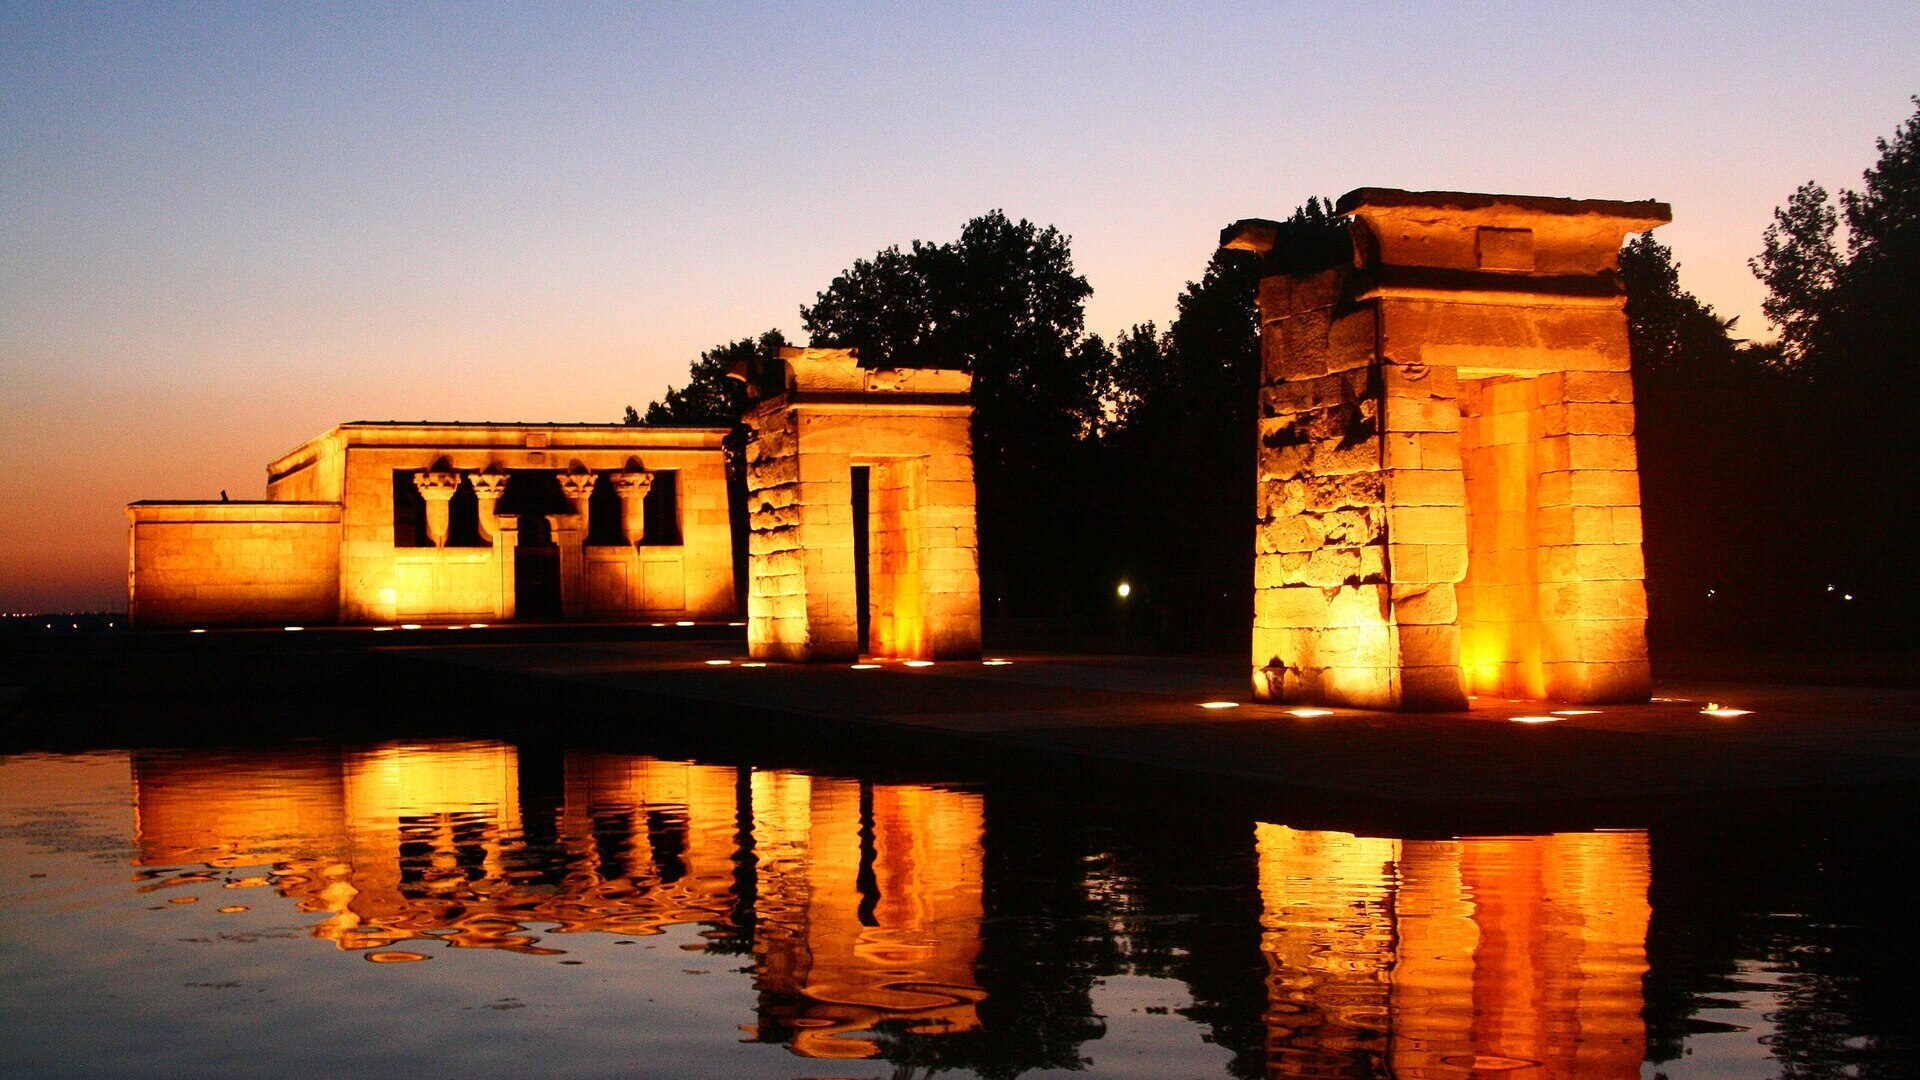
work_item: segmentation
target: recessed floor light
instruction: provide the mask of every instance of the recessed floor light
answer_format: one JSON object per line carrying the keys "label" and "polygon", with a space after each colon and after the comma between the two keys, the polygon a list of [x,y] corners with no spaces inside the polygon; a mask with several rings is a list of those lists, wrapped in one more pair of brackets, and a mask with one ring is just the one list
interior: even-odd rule
{"label": "recessed floor light", "polygon": [[1554,710],[1553,714],[1557,716],[1572,716],[1597,715],[1600,710]]}
{"label": "recessed floor light", "polygon": [[282,629],[288,632],[295,632],[304,630],[305,628],[301,626],[287,626]]}
{"label": "recessed floor light", "polygon": [[1000,658],[990,658],[982,661],[983,666],[1007,666],[1011,665],[1012,661]]}
{"label": "recessed floor light", "polygon": [[688,627],[696,625],[696,622],[685,620],[675,622],[675,626],[684,627]]}
{"label": "recessed floor light", "polygon": [[731,665],[732,661],[725,659],[710,659],[705,661],[705,664],[709,666],[727,666]]}
{"label": "recessed floor light", "polygon": [[1538,715],[1530,715],[1528,716],[1516,716],[1510,718],[1512,722],[1526,724],[1540,724],[1556,722],[1557,717],[1549,715],[1542,716]]}
{"label": "recessed floor light", "polygon": [[930,667],[934,665],[934,662],[929,660],[909,660],[904,662],[905,666],[910,667],[919,668]]}
{"label": "recessed floor light", "polygon": [[1209,701],[1200,703],[1198,707],[1211,710],[1229,709],[1239,707],[1240,703],[1235,701]]}
{"label": "recessed floor light", "polygon": [[738,666],[745,668],[763,668],[768,666],[766,662],[743,662]]}
{"label": "recessed floor light", "polygon": [[404,630],[417,630],[422,629],[421,624],[411,623],[401,624],[400,628]]}
{"label": "recessed floor light", "polygon": [[856,663],[851,665],[851,670],[867,670],[878,669],[882,665],[875,663]]}
{"label": "recessed floor light", "polygon": [[1313,718],[1332,715],[1332,710],[1320,708],[1295,708],[1288,711],[1290,715],[1300,718]]}
{"label": "recessed floor light", "polygon": [[1722,706],[1717,703],[1710,702],[1707,706],[1701,710],[1701,714],[1719,718],[1734,718],[1751,714],[1751,710],[1747,710],[1733,707]]}

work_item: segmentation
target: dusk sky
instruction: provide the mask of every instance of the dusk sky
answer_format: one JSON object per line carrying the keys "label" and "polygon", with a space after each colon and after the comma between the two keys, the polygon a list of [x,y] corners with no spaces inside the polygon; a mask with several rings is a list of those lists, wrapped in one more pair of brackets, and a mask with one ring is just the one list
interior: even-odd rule
{"label": "dusk sky", "polygon": [[1364,185],[1670,201],[1683,286],[1762,337],[1761,290],[1746,268],[1774,209],[1803,181],[1853,188],[1920,93],[1920,9],[1913,4],[1519,5],[736,5],[90,5],[0,2],[0,610],[125,608],[125,503],[142,498],[261,498],[267,460],[342,420],[372,419],[613,421],[681,380],[701,349],[776,326],[798,338],[798,311],[846,265],[889,244],[953,238],[964,220],[994,208],[1063,230],[1090,284],[1089,329],[1109,337],[1137,321],[1170,319],[1180,288],[1203,269],[1223,225]]}

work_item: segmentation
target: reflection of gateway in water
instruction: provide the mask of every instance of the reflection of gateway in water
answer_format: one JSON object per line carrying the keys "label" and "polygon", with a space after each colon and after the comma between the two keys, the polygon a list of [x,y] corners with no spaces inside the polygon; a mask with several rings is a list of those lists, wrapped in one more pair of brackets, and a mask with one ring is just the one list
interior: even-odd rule
{"label": "reflection of gateway in water", "polygon": [[1268,962],[1268,1055],[1270,1076],[1352,1075],[1358,1060],[1371,1061],[1396,1077],[1456,1077],[1494,1072],[1547,1077],[1637,1077],[1645,1052],[1642,987],[1648,920],[1649,850],[1644,832],[1613,832],[1437,841],[1402,841],[1257,825],[1264,952]]}
{"label": "reflection of gateway in water", "polygon": [[[184,755],[134,755],[139,861],[148,866],[200,863],[229,868],[274,864],[269,884],[325,919],[313,932],[347,949],[373,949],[424,936],[459,946],[551,953],[528,927],[646,936],[676,925],[703,926],[714,948],[753,952],[759,1038],[810,1057],[849,1058],[879,1054],[874,1029],[889,1020],[919,1035],[980,1029],[984,816],[979,795],[916,785],[890,785],[609,754],[540,755],[495,743]],[[1648,839],[1640,832],[1435,841],[1402,841],[1257,825],[1267,1056],[1271,1075],[1463,1076],[1487,1069],[1550,1077],[1634,1077],[1644,1052],[1641,985],[1648,918]],[[1118,925],[1126,899],[1088,896],[1096,918]]]}
{"label": "reflection of gateway in water", "polygon": [[276,751],[199,755],[134,755],[139,862],[149,866],[195,862],[229,868],[273,863],[272,885],[307,911],[330,915],[313,932],[348,949],[370,949],[425,936],[453,945],[549,954],[526,927],[551,923],[556,933],[596,930],[623,935],[655,934],[672,925],[708,925],[710,938],[751,943],[761,997],[759,1033],[808,1056],[846,1058],[878,1053],[869,1040],[843,1037],[892,1018],[921,1033],[977,1028],[975,1004],[985,996],[974,978],[981,914],[982,803],[977,795],[912,785],[881,785],[618,755],[567,753],[549,782],[510,745],[471,743],[339,751]]}

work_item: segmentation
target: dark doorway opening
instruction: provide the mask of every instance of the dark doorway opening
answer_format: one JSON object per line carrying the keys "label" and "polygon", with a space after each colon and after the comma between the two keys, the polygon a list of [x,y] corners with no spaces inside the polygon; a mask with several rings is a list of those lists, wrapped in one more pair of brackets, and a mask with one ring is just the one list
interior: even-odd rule
{"label": "dark doorway opening", "polygon": [[520,517],[520,539],[515,551],[514,574],[516,621],[556,620],[561,617],[559,548],[553,541],[550,526],[544,516],[527,514]]}
{"label": "dark doorway opening", "polygon": [[856,603],[856,639],[860,654],[870,654],[871,590],[869,559],[870,545],[869,512],[870,468],[865,466],[854,466],[851,471],[853,545]]}

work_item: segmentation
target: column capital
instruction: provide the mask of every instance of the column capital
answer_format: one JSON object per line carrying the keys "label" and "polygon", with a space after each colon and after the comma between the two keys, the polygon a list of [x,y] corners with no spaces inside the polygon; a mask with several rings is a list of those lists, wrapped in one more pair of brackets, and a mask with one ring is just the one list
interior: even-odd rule
{"label": "column capital", "polygon": [[460,474],[452,472],[423,472],[415,475],[414,482],[419,493],[430,502],[450,500],[457,489],[462,478]]}
{"label": "column capital", "polygon": [[483,501],[500,499],[509,478],[506,473],[472,473],[468,477],[477,497]]}
{"label": "column capital", "polygon": [[653,479],[653,473],[645,471],[622,471],[609,474],[609,480],[622,499],[637,498],[644,498],[650,489]]}
{"label": "column capital", "polygon": [[569,472],[555,474],[564,495],[569,499],[577,501],[590,498],[598,478],[597,474],[589,472]]}

